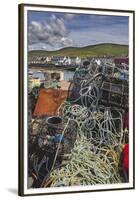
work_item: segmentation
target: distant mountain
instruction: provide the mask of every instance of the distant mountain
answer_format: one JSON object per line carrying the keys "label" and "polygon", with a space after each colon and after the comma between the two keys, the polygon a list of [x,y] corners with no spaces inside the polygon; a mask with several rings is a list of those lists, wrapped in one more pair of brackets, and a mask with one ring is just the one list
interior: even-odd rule
{"label": "distant mountain", "polygon": [[128,54],[128,45],[112,44],[104,43],[106,44],[101,44],[93,45],[82,47],[69,47],[54,51],[37,50],[29,51],[29,60],[31,60],[33,56],[77,56],[84,57],[101,56],[127,56]]}

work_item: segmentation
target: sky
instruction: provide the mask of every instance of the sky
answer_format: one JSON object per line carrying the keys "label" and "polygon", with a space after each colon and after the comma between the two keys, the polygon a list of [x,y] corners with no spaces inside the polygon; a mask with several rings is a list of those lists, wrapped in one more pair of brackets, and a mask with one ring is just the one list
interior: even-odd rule
{"label": "sky", "polygon": [[50,12],[46,11],[28,11],[28,50],[46,50],[51,51],[56,50],[67,47],[80,47],[97,44],[104,43],[127,44],[129,43],[128,29],[129,23],[129,18],[126,16],[117,16],[85,14],[63,13]]}

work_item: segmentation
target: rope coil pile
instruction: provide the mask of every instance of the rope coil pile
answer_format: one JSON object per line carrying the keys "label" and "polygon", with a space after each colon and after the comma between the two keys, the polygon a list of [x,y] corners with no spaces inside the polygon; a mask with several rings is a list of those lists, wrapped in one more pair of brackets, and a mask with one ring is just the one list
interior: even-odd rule
{"label": "rope coil pile", "polygon": [[[117,108],[103,107],[99,105],[99,99],[101,98],[100,87],[102,83],[103,78],[103,74],[98,72],[99,67],[93,60],[93,64],[86,67],[82,66],[76,69],[73,80],[73,84],[72,93],[69,99],[61,105],[58,110],[58,114],[63,120],[64,124],[64,128],[61,133],[61,137],[66,139],[64,141],[64,146],[68,146],[66,144],[68,141],[71,147],[68,152],[67,149],[65,152],[70,154],[70,159],[66,165],[64,166],[57,167],[56,163],[59,154],[59,150],[61,146],[61,140],[58,144],[52,166],[49,172],[48,183],[51,179],[50,187],[72,186],[75,185],[90,185],[101,184],[122,183],[122,177],[120,176],[119,169],[120,154],[121,154],[123,146],[125,142],[125,134],[123,128],[123,124],[124,110],[118,109]],[[47,188],[47,178],[43,186]],[[47,159],[45,157],[44,161]]]}
{"label": "rope coil pile", "polygon": [[[91,112],[86,108],[79,105],[66,105],[63,109],[63,117],[69,120],[74,120],[78,125],[78,129],[77,138],[71,153],[71,159],[69,163],[64,167],[57,169],[52,172],[50,176],[53,180],[51,186],[54,187],[60,186],[81,185],[105,184],[110,183],[121,183],[121,178],[119,174],[119,169],[118,169],[120,154],[122,150],[123,143],[122,138],[123,140],[122,116],[121,112],[117,111],[119,117],[113,118],[111,111],[107,109],[103,112]],[[118,120],[118,125],[120,130],[116,130],[115,121]]]}
{"label": "rope coil pile", "polygon": [[[69,163],[65,166],[59,169],[53,171],[50,176],[53,180],[51,186],[54,187],[76,185],[89,185],[98,184],[117,183],[121,183],[122,179],[119,173],[119,161],[123,146],[125,141],[125,137],[123,129],[123,121],[124,111],[115,108],[113,109],[104,107],[100,108],[99,106],[100,92],[99,86],[100,86],[102,82],[103,74],[97,74],[99,66],[95,64],[95,68],[91,67],[94,65],[89,65],[88,69],[81,67],[76,70],[74,77],[74,87],[78,92],[77,88],[79,87],[79,94],[76,99],[71,99],[71,105],[68,102],[61,106],[59,109],[62,114],[64,119],[70,120],[74,120],[78,125],[77,136],[74,146],[71,153],[71,159]],[[80,101],[81,105],[76,104]],[[114,76],[113,71],[112,69],[112,76]]]}

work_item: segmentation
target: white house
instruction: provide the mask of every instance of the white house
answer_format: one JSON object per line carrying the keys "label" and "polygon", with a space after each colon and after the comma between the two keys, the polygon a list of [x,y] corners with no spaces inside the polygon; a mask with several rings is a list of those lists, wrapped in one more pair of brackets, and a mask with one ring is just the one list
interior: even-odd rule
{"label": "white house", "polygon": [[76,65],[82,64],[81,63],[81,58],[77,57],[76,56],[76,61],[75,59]]}

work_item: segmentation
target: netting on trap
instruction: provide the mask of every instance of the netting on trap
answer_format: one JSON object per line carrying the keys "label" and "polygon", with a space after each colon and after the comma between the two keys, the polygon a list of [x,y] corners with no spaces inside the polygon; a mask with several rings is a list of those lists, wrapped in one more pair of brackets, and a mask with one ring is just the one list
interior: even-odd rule
{"label": "netting on trap", "polygon": [[101,95],[100,104],[102,104],[106,106],[108,105],[109,106],[115,106],[125,108],[129,107],[128,106],[128,85],[121,84],[117,84],[110,82],[108,82],[104,81],[101,87]]}

